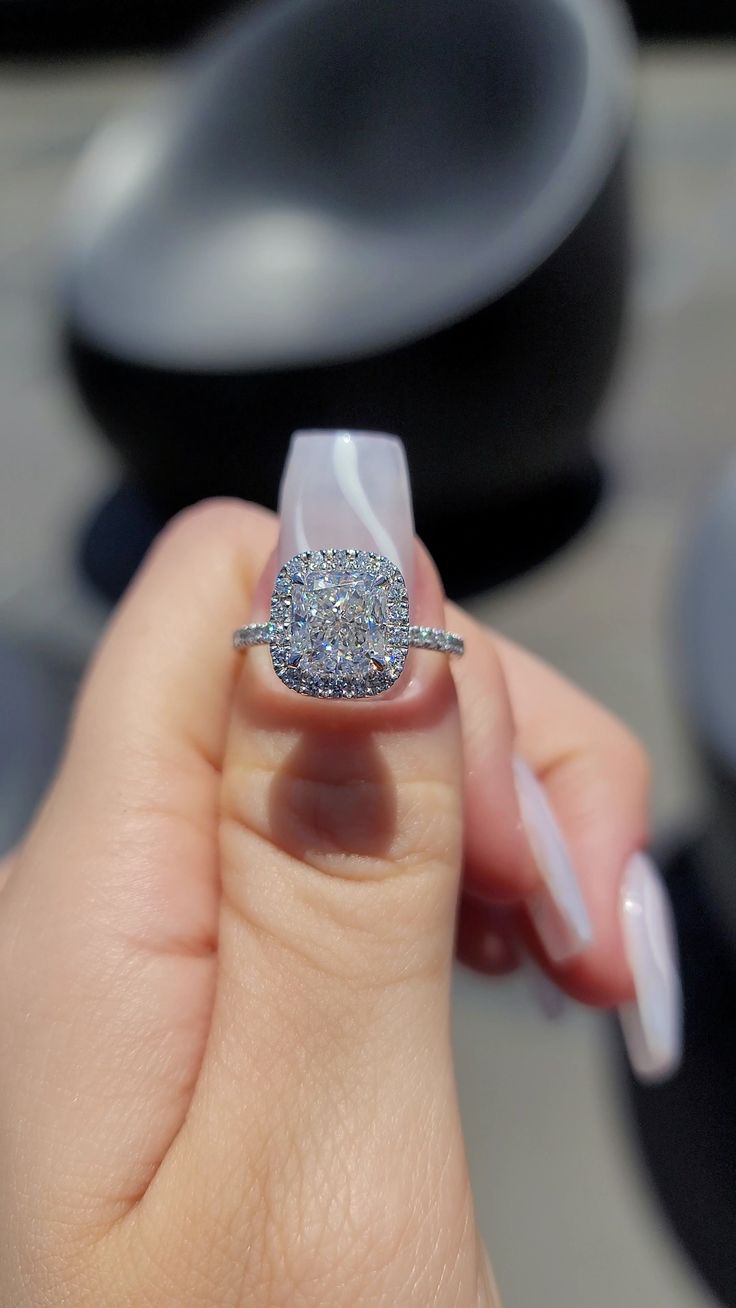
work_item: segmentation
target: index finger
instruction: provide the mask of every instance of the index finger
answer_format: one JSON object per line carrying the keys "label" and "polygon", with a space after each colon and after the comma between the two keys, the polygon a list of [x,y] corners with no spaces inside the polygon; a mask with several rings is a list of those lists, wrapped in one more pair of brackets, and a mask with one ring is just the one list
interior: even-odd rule
{"label": "index finger", "polygon": [[[531,654],[455,611],[450,612],[450,622],[472,624],[472,639],[487,645],[489,657],[501,664],[516,728],[517,771],[531,795],[531,805],[544,826],[541,857],[549,856],[550,839],[554,858],[567,864],[566,875],[576,883],[590,921],[590,939],[576,953],[557,961],[545,950],[528,911],[518,914],[522,932],[537,958],[565,991],[586,1003],[619,1008],[632,1062],[643,1077],[652,1078],[669,1074],[679,1061],[681,1042],[681,994],[671,914],[666,890],[658,871],[644,851],[649,833],[649,766],[646,752],[633,733],[608,711]],[[489,898],[494,898],[493,868],[486,869]]]}

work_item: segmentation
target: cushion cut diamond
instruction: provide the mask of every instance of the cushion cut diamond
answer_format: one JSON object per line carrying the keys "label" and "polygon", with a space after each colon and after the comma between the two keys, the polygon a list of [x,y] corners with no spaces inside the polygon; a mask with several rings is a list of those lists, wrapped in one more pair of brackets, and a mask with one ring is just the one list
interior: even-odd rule
{"label": "cushion cut diamond", "polygon": [[386,645],[388,617],[388,580],[356,571],[307,572],[302,584],[295,583],[292,590],[292,614],[291,647],[294,658],[304,659],[312,669],[364,678],[372,671],[383,670],[389,657]]}
{"label": "cushion cut diamond", "polygon": [[403,577],[393,563],[379,555],[359,551],[331,550],[305,553],[292,558],[279,575],[273,601],[272,618],[280,634],[272,644],[272,656],[276,672],[286,684],[305,693],[323,696],[369,696],[390,688],[403,669],[408,643],[408,601]]}

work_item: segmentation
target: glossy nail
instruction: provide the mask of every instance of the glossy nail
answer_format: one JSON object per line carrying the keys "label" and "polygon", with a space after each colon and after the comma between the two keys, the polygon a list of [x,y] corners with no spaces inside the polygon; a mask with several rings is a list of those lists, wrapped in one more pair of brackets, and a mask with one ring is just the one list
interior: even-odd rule
{"label": "glossy nail", "polygon": [[397,437],[379,433],[340,430],[298,432],[293,435],[281,485],[279,507],[281,518],[279,565],[304,550],[328,547],[369,549],[397,563],[411,592],[414,563],[414,531],[410,483],[404,446]]}
{"label": "glossy nail", "polygon": [[544,1018],[549,1021],[558,1021],[564,1013],[567,1001],[561,990],[542,969],[529,952],[525,951],[523,957],[522,965],[532,999],[535,1005]]}
{"label": "glossy nail", "polygon": [[660,874],[651,859],[645,853],[635,853],[627,864],[622,885],[620,908],[624,943],[636,993],[636,1000],[618,1010],[629,1059],[636,1074],[641,1081],[659,1081],[672,1075],[680,1061],[682,1049],[682,998],[673,917],[668,895]]}
{"label": "glossy nail", "polygon": [[544,790],[525,761],[516,757],[513,764],[517,795],[523,825],[543,882],[543,888],[526,900],[526,907],[548,957],[555,963],[565,962],[585,950],[592,941],[593,935],[591,923],[572,860],[556,818]]}

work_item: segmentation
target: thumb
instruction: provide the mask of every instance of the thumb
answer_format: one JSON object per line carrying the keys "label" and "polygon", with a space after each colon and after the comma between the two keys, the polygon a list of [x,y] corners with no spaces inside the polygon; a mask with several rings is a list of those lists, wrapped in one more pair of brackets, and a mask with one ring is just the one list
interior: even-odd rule
{"label": "thumb", "polygon": [[[261,618],[278,569],[301,551],[338,547],[337,557],[292,585],[290,646],[284,676],[313,692],[296,695],[273,675],[281,655],[255,649],[246,655],[232,714],[223,772],[221,853],[223,898],[243,925],[257,929],[324,975],[384,986],[416,969],[444,983],[451,956],[453,918],[461,854],[461,753],[458,711],[447,659],[435,653],[409,653],[407,667],[387,695],[350,702],[322,698],[324,689],[340,685],[350,694],[370,679],[375,663],[391,668],[392,651],[382,630],[383,611],[401,600],[384,597],[387,559],[399,567],[409,594],[413,623],[442,626],[443,598],[437,573],[413,536],[411,497],[403,447],[393,437],[305,434],[295,437],[282,486],[281,527],[277,552],[266,568],[257,600]],[[384,559],[377,573],[340,570],[339,546],[378,552]],[[243,969],[238,966],[235,998],[240,997]]]}
{"label": "thumb", "polygon": [[[291,588],[289,667],[312,693],[296,694],[273,673],[279,657],[261,648],[247,651],[233,702],[222,778],[220,844],[221,900],[217,991],[204,1067],[168,1173],[175,1176],[195,1158],[198,1180],[187,1222],[207,1229],[228,1194],[228,1221],[212,1237],[221,1268],[224,1244],[237,1266],[247,1232],[254,1278],[278,1264],[280,1280],[260,1300],[256,1281],[243,1287],[244,1302],[291,1302],[282,1284],[310,1285],[309,1303],[348,1302],[348,1282],[372,1286],[364,1302],[438,1303],[430,1292],[455,1266],[458,1286],[480,1276],[454,1088],[448,1018],[454,918],[462,851],[462,765],[458,709],[446,656],[411,650],[405,670],[388,694],[352,702],[316,697],[318,685],[348,688],[394,656],[381,634],[397,599],[360,562],[350,572],[339,550],[370,550],[400,567],[409,592],[412,623],[441,627],[444,601],[435,569],[414,540],[409,485],[403,447],[391,437],[322,433],[295,437],[282,486],[280,541],[261,588],[261,612],[282,563],[302,551],[336,550]],[[169,1210],[166,1169],[158,1180]]]}

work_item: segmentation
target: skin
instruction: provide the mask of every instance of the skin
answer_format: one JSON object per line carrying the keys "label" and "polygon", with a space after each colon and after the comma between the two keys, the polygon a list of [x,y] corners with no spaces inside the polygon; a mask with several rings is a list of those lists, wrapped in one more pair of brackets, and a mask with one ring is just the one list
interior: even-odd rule
{"label": "skin", "polygon": [[417,556],[422,619],[464,631],[469,654],[454,664],[433,654],[416,654],[400,691],[370,704],[327,704],[296,697],[274,679],[265,650],[240,658],[229,649],[229,632],[247,617],[276,533],[272,516],[251,506],[220,501],[186,512],[163,534],[116,615],[88,674],[58,775],[24,843],[7,862],[0,900],[0,1167],[0,1302],[20,1308],[222,1305],[273,1308],[491,1306],[499,1303],[475,1225],[456,1099],[449,1032],[449,982],[459,894],[461,950],[468,961],[488,966],[479,943],[493,930],[501,944],[495,961],[511,967],[519,933],[529,933],[520,904],[538,877],[520,827],[510,765],[512,748],[522,753],[545,782],[577,864],[596,931],[595,945],[554,977],[574,997],[594,1004],[619,1004],[633,993],[617,925],[616,901],[624,862],[646,835],[647,769],[641,748],[624,727],[553,672],[444,603],[428,556]]}

